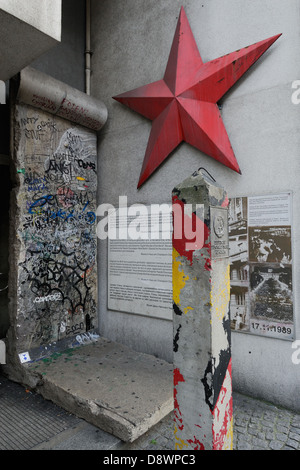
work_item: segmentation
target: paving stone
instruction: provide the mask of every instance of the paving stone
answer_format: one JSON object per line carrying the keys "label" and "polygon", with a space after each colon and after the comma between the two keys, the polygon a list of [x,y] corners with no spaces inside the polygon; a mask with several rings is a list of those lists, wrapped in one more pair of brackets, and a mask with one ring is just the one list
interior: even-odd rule
{"label": "paving stone", "polygon": [[283,448],[283,442],[278,441],[276,440],[272,440],[269,445],[269,447],[273,450],[279,450]]}
{"label": "paving stone", "polygon": [[300,429],[300,418],[297,416],[295,416],[292,418],[291,425],[293,428],[297,428]]}
{"label": "paving stone", "polygon": [[251,450],[253,449],[251,444],[249,442],[245,441],[240,441],[242,442],[238,442],[237,446],[237,450]]}
{"label": "paving stone", "polygon": [[293,448],[293,449],[297,450],[299,445],[299,442],[296,441],[292,439],[288,438],[286,442],[286,445]]}
{"label": "paving stone", "polygon": [[245,426],[241,426],[235,425],[234,428],[236,433],[242,434],[246,434],[247,432],[247,427]]}
{"label": "paving stone", "polygon": [[277,440],[282,442],[286,442],[286,441],[288,437],[286,433],[278,433],[277,431],[276,436],[276,438]]}
{"label": "paving stone", "polygon": [[278,425],[278,423],[276,427],[278,432],[288,433],[289,431],[289,426]]}
{"label": "paving stone", "polygon": [[257,436],[258,431],[256,427],[252,428],[249,428],[248,430],[248,434],[252,436]]}
{"label": "paving stone", "polygon": [[271,441],[275,439],[275,433],[274,431],[270,431],[268,432],[267,432],[265,436],[267,440],[270,440]]}
{"label": "paving stone", "polygon": [[295,440],[299,442],[300,440],[300,434],[294,432],[290,432],[289,435],[290,438]]}
{"label": "paving stone", "polygon": [[256,447],[260,446],[264,448],[268,447],[268,443],[263,439],[257,437],[253,437],[252,442],[252,446],[256,448]]}
{"label": "paving stone", "polygon": [[268,419],[264,418],[264,419],[261,423],[262,427],[273,429],[275,419],[274,421],[270,420],[270,422]]}

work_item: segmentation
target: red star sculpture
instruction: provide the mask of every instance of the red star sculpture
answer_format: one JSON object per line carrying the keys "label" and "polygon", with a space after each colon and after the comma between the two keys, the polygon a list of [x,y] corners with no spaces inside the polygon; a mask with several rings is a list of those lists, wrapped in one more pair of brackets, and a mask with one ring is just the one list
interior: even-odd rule
{"label": "red star sculpture", "polygon": [[138,185],[138,189],[156,169],[183,140],[235,171],[241,173],[220,114],[217,103],[224,95],[238,80],[281,35],[277,35],[209,62],[203,63],[183,7],[182,6],[164,77],[160,80],[114,97],[113,98],[149,119],[153,122]]}

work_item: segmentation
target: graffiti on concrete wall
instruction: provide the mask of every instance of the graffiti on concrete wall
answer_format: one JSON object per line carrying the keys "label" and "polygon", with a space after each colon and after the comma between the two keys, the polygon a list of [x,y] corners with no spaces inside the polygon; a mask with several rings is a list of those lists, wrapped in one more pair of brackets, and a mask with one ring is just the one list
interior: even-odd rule
{"label": "graffiti on concrete wall", "polygon": [[19,343],[19,350],[28,350],[92,330],[96,325],[96,192],[96,136],[94,132],[79,126],[75,126],[65,120],[28,106],[16,105],[15,121],[14,161],[16,170],[16,214],[15,229],[19,243],[16,257],[18,294],[17,301],[17,315],[15,327]]}

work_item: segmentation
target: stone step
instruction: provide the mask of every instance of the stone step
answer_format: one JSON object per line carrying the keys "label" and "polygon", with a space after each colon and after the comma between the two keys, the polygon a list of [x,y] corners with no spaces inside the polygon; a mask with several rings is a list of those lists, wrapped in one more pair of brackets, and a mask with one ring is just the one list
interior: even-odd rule
{"label": "stone step", "polygon": [[132,442],[143,434],[173,410],[173,365],[147,354],[136,352],[124,345],[100,337],[89,344],[53,353],[48,357],[34,362],[23,364],[29,383],[35,383],[35,390],[45,398],[50,400],[68,411],[126,442]]}

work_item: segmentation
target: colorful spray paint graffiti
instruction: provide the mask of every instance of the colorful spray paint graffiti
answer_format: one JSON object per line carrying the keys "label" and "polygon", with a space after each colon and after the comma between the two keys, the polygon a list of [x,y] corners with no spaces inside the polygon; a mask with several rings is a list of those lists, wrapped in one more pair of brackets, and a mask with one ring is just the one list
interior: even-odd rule
{"label": "colorful spray paint graffiti", "polygon": [[18,240],[14,252],[14,264],[17,268],[16,285],[17,293],[16,317],[12,319],[17,339],[17,348],[19,352],[28,351],[91,330],[97,326],[96,303],[97,280],[96,269],[96,186],[97,182],[96,133],[79,126],[74,126],[69,122],[26,105],[17,105],[15,110],[14,162],[16,169],[22,169],[22,173],[16,171],[16,186],[14,193],[16,209],[15,232]]}
{"label": "colorful spray paint graffiti", "polygon": [[[208,177],[203,170],[199,170],[173,190],[173,208],[178,204],[182,206],[191,204],[194,209],[190,215],[192,224],[196,227],[196,218],[203,234],[201,246],[197,245],[188,250],[188,241],[184,236],[180,239],[173,237],[173,293],[174,363],[175,450],[223,450],[232,448],[232,392],[230,326],[229,313],[230,282],[229,275],[227,211],[228,199],[224,190]],[[203,210],[198,210],[202,203]]]}

